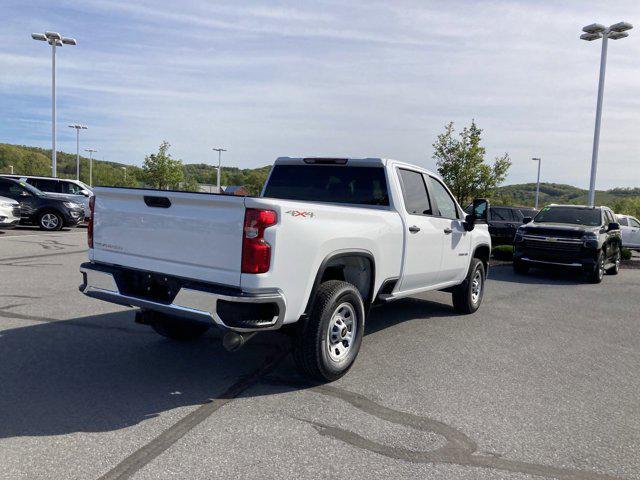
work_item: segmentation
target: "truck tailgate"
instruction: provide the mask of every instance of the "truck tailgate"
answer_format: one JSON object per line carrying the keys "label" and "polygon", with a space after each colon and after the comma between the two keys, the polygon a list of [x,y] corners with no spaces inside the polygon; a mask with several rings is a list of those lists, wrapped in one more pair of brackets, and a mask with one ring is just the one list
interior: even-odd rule
{"label": "truck tailgate", "polygon": [[240,286],[242,237],[245,208],[243,197],[168,191],[114,188],[97,188],[95,192],[94,237],[93,261],[118,265],[216,283],[235,286]]}

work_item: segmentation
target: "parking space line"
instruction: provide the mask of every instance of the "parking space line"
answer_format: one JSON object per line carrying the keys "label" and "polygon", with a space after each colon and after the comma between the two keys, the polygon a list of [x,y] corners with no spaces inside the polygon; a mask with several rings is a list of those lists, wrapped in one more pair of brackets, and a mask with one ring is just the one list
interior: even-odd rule
{"label": "parking space line", "polygon": [[124,480],[129,478],[164,452],[189,432],[221,408],[232,401],[245,391],[256,384],[265,376],[274,370],[278,365],[290,352],[286,349],[280,349],[268,356],[263,365],[247,376],[239,379],[218,397],[211,399],[181,419],[158,436],[126,458],[107,473],[102,476],[97,480]]}
{"label": "parking space line", "polygon": [[56,236],[81,235],[86,235],[86,232],[66,232],[62,233],[47,233],[25,234],[16,234],[4,235],[0,236],[0,239],[17,239],[26,237],[41,236],[47,236],[49,237]]}
{"label": "parking space line", "polygon": [[46,257],[68,255],[81,253],[85,253],[88,251],[85,249],[81,250],[65,251],[60,252],[60,251],[53,253],[41,254],[35,255],[31,255],[16,257],[0,258],[0,264],[7,262],[11,262],[21,260],[27,260],[41,258]]}

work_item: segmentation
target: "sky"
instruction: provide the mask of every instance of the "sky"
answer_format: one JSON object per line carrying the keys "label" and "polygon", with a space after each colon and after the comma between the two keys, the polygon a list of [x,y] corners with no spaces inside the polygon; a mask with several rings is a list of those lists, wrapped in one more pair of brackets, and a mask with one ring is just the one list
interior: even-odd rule
{"label": "sky", "polygon": [[32,32],[54,31],[77,39],[78,45],[61,47],[57,53],[58,150],[75,152],[75,131],[66,126],[74,122],[89,126],[81,135],[81,148],[96,148],[97,158],[139,165],[164,140],[171,142],[171,154],[187,163],[218,163],[213,147],[227,148],[222,163],[243,168],[269,165],[277,156],[332,156],[396,158],[435,170],[432,143],[450,120],[460,129],[474,119],[482,129],[488,160],[508,151],[513,163],[506,184],[535,182],[537,165],[530,157],[542,157],[542,180],[588,188],[601,43],[579,41],[582,26],[596,22],[609,25],[623,20],[637,25],[628,38],[609,42],[597,188],[640,187],[640,3],[636,1],[383,1],[243,1],[181,0],[126,1],[86,0],[79,1],[1,0],[0,5],[4,45],[0,52],[0,142],[51,147],[51,47],[30,38]]}

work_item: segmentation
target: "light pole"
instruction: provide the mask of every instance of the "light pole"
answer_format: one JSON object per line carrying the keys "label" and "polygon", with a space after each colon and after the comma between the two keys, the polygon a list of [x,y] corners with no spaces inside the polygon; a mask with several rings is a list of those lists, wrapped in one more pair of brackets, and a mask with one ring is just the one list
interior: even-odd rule
{"label": "light pole", "polygon": [[535,209],[538,209],[539,201],[539,196],[540,178],[541,162],[541,158],[535,158],[535,157],[531,159],[538,162],[537,181],[536,191],[535,200]]}
{"label": "light pole", "polygon": [[619,22],[607,28],[603,25],[599,24],[593,24],[583,27],[582,31],[586,32],[580,36],[580,40],[593,41],[602,38],[602,45],[600,66],[595,124],[592,157],[590,180],[589,201],[589,206],[593,207],[595,202],[595,187],[601,122],[602,106],[607,53],[608,39],[617,40],[628,36],[627,30],[634,28],[631,24],[626,22]]}
{"label": "light pole", "polygon": [[68,45],[77,45],[76,39],[63,37],[57,32],[45,32],[44,34],[36,33],[32,33],[32,38],[35,40],[47,42],[52,48],[52,176],[57,177],[56,144],[56,91],[55,76],[56,72],[55,65],[55,61],[56,47],[61,47],[63,44]]}
{"label": "light pole", "polygon": [[9,165],[10,170],[10,174],[13,174],[14,173],[14,169],[13,165]]}
{"label": "light pole", "polygon": [[123,169],[124,173],[124,181],[126,185],[127,177],[127,170],[125,165],[124,167],[120,167]]}
{"label": "light pole", "polygon": [[221,154],[222,152],[226,152],[228,150],[221,148],[214,148],[211,150],[216,151],[219,153],[219,160],[217,174],[217,193],[222,193],[221,190]]}
{"label": "light pole", "polygon": [[90,165],[89,180],[89,186],[92,187],[92,157],[93,153],[97,152],[97,150],[93,149],[86,149],[84,150],[90,154],[90,162],[89,167]]}
{"label": "light pole", "polygon": [[77,145],[77,178],[76,178],[79,182],[80,178],[80,166],[79,145],[79,133],[81,129],[87,129],[86,125],[74,124],[73,125],[69,125],[68,124],[69,128],[73,128],[76,129]]}

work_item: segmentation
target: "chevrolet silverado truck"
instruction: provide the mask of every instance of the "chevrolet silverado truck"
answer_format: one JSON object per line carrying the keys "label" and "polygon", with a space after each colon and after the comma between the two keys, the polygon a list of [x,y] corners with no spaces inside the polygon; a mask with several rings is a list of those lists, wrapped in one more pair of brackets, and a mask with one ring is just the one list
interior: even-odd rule
{"label": "chevrolet silverado truck", "polygon": [[514,241],[514,249],[513,268],[516,273],[524,274],[532,267],[563,268],[571,268],[582,271],[591,283],[600,283],[603,279],[605,272],[611,275],[619,274],[622,242],[619,224],[615,215],[608,207],[593,207],[574,205],[552,205],[543,208],[533,219],[525,218],[526,223],[517,230]]}
{"label": "chevrolet silverado truck", "polygon": [[228,349],[237,348],[257,332],[285,328],[293,337],[293,357],[303,373],[322,381],[332,381],[343,375],[353,364],[363,339],[366,316],[371,306],[432,290],[451,291],[455,310],[464,314],[474,313],[482,302],[491,246],[485,221],[488,202],[475,200],[473,214],[466,215],[443,182],[435,175],[419,167],[392,160],[373,158],[283,158],[276,160],[259,198],[128,188],[95,188],[88,228],[89,262],[81,265],[83,280],[80,290],[90,297],[137,308],[137,322],[149,325],[161,335],[178,340],[195,339],[214,325],[226,331],[223,342]]}

